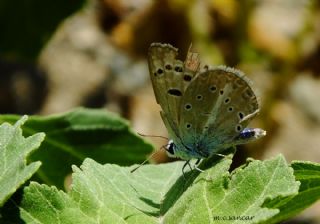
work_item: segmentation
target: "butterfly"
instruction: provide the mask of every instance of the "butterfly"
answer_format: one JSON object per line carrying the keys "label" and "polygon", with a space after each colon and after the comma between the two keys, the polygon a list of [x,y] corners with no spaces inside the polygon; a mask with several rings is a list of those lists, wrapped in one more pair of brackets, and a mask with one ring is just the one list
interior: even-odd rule
{"label": "butterfly", "polygon": [[200,62],[199,55],[189,50],[185,62],[176,59],[179,50],[169,44],[153,43],[149,49],[148,62],[151,80],[156,100],[162,110],[160,114],[169,134],[170,140],[166,149],[169,156],[176,157],[187,161],[186,165],[192,159],[198,159],[198,161],[209,157],[214,154],[218,154],[230,147],[250,142],[266,135],[266,131],[259,128],[246,128],[247,124],[259,113],[259,106],[257,98],[253,90],[249,80],[243,73],[238,70],[224,66],[218,66],[214,68],[210,68],[207,66],[201,66]]}

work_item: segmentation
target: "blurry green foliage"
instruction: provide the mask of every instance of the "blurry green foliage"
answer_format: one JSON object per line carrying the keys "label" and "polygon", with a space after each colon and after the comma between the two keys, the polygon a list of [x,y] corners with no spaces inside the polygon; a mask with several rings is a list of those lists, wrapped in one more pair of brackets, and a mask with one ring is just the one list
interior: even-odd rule
{"label": "blurry green foliage", "polygon": [[33,61],[38,55],[42,47],[46,43],[62,20],[78,10],[83,6],[84,2],[83,0],[79,1],[71,1],[57,0],[53,1],[33,0],[23,0],[17,1],[13,0],[0,0],[0,25],[1,29],[0,42],[0,51],[3,57],[10,59],[14,58],[26,61]]}
{"label": "blurry green foliage", "polygon": [[[148,143],[144,141],[131,130],[127,122],[116,115],[104,110],[79,108],[72,111],[61,114],[48,116],[30,116],[22,128],[24,135],[29,136],[41,132],[45,133],[46,137],[38,150],[30,156],[29,161],[41,161],[42,165],[38,171],[36,177],[38,182],[54,185],[63,190],[65,177],[71,172],[71,165],[80,165],[86,157],[90,157],[101,163],[113,163],[121,165],[129,165],[142,162],[145,158],[145,155],[151,152],[153,147]],[[4,122],[13,123],[17,122],[21,116],[13,115],[0,115],[0,123]]]}

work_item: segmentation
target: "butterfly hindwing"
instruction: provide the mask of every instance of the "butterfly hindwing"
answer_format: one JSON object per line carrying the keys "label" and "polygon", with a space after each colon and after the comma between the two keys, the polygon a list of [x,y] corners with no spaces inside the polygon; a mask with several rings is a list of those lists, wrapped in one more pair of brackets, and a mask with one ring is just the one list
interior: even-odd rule
{"label": "butterfly hindwing", "polygon": [[254,116],[244,118],[251,114],[255,115],[258,109],[258,102],[250,84],[243,74],[237,70],[221,66],[198,74],[187,88],[181,102],[180,109],[179,132],[185,144],[191,147],[198,147],[203,144],[203,150],[210,154],[210,150],[219,148],[230,143],[243,129]]}

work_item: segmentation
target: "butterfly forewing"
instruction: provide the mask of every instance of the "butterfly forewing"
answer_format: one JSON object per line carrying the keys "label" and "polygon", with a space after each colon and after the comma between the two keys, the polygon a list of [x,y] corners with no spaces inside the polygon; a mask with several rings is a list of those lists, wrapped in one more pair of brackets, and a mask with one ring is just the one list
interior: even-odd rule
{"label": "butterfly forewing", "polygon": [[155,43],[150,46],[149,51],[149,56],[148,58],[150,74],[155,96],[158,104],[160,104],[164,114],[168,117],[168,121],[174,130],[178,122],[178,118],[179,114],[177,109],[182,97],[183,92],[182,71],[175,67],[183,68],[183,63],[180,61],[175,59],[178,53],[177,52],[178,50],[170,45],[166,44],[161,44]]}
{"label": "butterfly forewing", "polygon": [[161,107],[163,111],[162,118],[165,119],[165,124],[170,125],[172,130],[178,135],[178,122],[180,114],[180,104],[185,90],[197,72],[200,64],[198,54],[189,51],[185,63],[176,59],[178,53],[177,49],[168,44],[153,43],[149,49],[149,65],[150,75],[157,102]]}

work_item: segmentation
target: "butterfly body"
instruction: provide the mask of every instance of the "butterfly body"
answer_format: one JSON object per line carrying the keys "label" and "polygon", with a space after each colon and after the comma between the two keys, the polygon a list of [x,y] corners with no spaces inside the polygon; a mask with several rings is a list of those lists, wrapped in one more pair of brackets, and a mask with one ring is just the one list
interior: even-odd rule
{"label": "butterfly body", "polygon": [[168,44],[155,43],[150,46],[149,53],[149,65],[150,75],[156,98],[162,109],[161,116],[172,140],[167,148],[168,153],[172,156],[186,160],[207,158],[212,155],[221,153],[225,149],[235,145],[246,143],[265,135],[265,131],[257,128],[246,128],[249,122],[256,116],[259,111],[258,101],[253,91],[249,80],[240,71],[223,66],[219,66],[211,69],[205,66],[201,68],[200,61],[198,55],[189,51],[185,62],[175,59],[178,53],[177,49]]}

